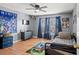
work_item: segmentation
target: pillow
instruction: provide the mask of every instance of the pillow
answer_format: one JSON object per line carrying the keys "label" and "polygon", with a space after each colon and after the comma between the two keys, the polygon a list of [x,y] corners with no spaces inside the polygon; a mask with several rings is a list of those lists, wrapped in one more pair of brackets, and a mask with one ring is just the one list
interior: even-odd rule
{"label": "pillow", "polygon": [[58,34],[61,40],[62,39],[71,39],[71,37],[70,33],[66,32],[59,32],[59,34]]}

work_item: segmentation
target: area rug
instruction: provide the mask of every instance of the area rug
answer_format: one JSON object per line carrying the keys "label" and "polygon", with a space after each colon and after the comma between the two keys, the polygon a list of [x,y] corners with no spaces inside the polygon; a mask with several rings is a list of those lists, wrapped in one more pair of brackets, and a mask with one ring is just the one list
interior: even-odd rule
{"label": "area rug", "polygon": [[45,48],[44,50],[45,46],[45,43],[43,42],[39,42],[33,45],[35,46],[33,47],[27,51],[26,52],[31,54],[34,55],[45,55]]}

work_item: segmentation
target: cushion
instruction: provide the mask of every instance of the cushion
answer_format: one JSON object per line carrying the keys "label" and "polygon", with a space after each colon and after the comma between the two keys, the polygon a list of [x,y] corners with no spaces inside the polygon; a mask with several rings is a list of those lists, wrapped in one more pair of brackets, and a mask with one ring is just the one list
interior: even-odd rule
{"label": "cushion", "polygon": [[59,34],[58,34],[61,39],[71,39],[71,37],[70,33],[66,32],[59,32]]}

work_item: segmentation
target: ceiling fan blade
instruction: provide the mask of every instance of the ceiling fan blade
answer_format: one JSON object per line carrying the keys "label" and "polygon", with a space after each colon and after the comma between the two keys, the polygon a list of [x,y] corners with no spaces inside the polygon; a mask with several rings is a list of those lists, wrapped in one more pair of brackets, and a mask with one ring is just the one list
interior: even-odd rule
{"label": "ceiling fan blade", "polygon": [[30,5],[35,8],[35,5],[31,4]]}
{"label": "ceiling fan blade", "polygon": [[35,8],[26,8],[26,10],[35,10]]}
{"label": "ceiling fan blade", "polygon": [[32,4],[36,5],[38,4],[34,3]]}
{"label": "ceiling fan blade", "polygon": [[40,11],[47,12],[45,10],[41,10],[40,8]]}
{"label": "ceiling fan blade", "polygon": [[41,8],[47,8],[47,6],[43,6],[39,8],[43,9]]}

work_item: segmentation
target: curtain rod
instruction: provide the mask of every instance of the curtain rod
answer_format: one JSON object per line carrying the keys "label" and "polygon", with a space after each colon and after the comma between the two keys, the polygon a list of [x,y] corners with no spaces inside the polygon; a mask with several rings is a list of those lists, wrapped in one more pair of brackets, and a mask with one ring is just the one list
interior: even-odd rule
{"label": "curtain rod", "polygon": [[[38,18],[44,19],[47,17],[40,17]],[[54,17],[49,17],[52,18],[56,18]]]}

